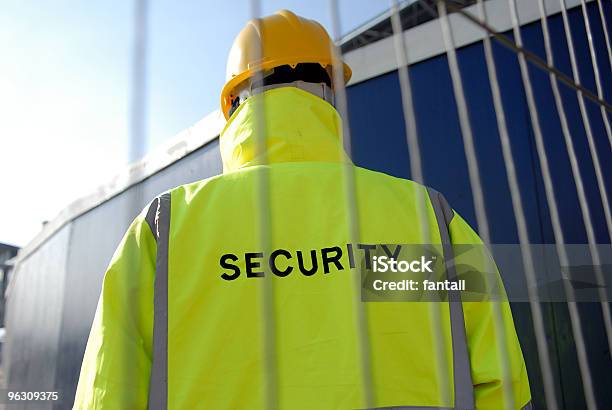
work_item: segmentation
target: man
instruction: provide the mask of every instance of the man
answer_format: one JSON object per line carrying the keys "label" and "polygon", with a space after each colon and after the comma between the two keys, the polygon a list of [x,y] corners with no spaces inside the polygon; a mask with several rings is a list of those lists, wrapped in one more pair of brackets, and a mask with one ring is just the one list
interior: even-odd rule
{"label": "man", "polygon": [[462,302],[460,293],[449,293],[449,302],[361,302],[359,291],[361,265],[371,270],[373,257],[382,250],[394,257],[401,244],[481,244],[477,236],[437,193],[411,182],[353,166],[342,148],[342,124],[334,105],[333,73],[342,71],[345,84],[352,74],[349,66],[333,70],[332,43],[323,26],[285,10],[248,24],[237,37],[230,53],[221,104],[227,123],[220,136],[224,175],[175,188],[155,199],[133,222],[109,265],[84,358],[74,408],[79,409],[192,409],[199,408],[232,409],[478,408],[529,407],[530,395],[524,363],[507,302],[496,305],[502,310],[496,323],[493,302]]}

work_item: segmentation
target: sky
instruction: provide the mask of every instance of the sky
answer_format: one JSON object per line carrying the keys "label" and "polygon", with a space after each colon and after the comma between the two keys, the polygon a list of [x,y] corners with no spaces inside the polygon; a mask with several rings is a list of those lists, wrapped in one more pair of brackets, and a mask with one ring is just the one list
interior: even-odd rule
{"label": "sky", "polygon": [[[93,191],[127,165],[131,90],[131,62],[133,38],[134,2],[125,0],[3,0],[0,5],[0,188],[0,242],[24,246],[40,231],[43,222],[53,219],[69,203]],[[224,83],[226,57],[234,38],[252,14],[251,4],[248,0],[218,1],[205,0],[195,1],[149,0],[145,120],[148,150],[152,149],[218,108],[220,91]],[[284,8],[320,22],[332,33],[329,0],[261,0],[260,9],[263,16]],[[341,30],[345,33],[383,12],[390,4],[385,0],[340,0]]]}

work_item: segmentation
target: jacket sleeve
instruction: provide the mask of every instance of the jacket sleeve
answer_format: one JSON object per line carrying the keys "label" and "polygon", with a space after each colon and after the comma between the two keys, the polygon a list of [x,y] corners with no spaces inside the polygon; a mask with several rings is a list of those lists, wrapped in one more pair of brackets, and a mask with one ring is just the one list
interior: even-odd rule
{"label": "jacket sleeve", "polygon": [[[494,301],[465,298],[463,303],[466,331],[471,364],[472,379],[474,386],[476,409],[495,409],[508,408],[508,403],[519,409],[528,408],[531,398],[527,374],[521,349],[514,325],[511,311],[498,270],[488,251],[478,236],[461,217],[455,213],[449,225],[449,231],[455,254],[455,266],[469,266],[472,271],[477,271],[481,280],[480,284],[488,289],[498,289],[499,298]],[[462,269],[457,268],[458,275]]]}
{"label": "jacket sleeve", "polygon": [[156,242],[149,224],[145,209],[132,223],[117,249],[105,274],[100,297],[84,355],[73,409],[145,409],[147,404],[148,391],[151,363],[153,316],[153,286],[155,271]]}

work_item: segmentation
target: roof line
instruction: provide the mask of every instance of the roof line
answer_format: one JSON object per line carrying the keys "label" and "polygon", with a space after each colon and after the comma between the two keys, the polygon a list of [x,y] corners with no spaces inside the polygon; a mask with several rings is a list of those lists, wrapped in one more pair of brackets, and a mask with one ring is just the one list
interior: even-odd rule
{"label": "roof line", "polygon": [[[376,25],[390,18],[393,12],[392,9],[389,8],[371,19],[359,25],[344,35],[343,35],[338,43],[341,45],[346,43],[352,40],[356,37],[362,34]],[[408,7],[420,0],[403,0],[399,2],[399,12]]]}

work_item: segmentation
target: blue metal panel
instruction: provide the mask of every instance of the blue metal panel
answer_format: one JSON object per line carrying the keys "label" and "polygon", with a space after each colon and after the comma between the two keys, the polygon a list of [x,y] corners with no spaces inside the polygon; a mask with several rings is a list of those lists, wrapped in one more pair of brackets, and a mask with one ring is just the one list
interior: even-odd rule
{"label": "blue metal panel", "polygon": [[[477,228],[463,144],[446,56],[438,56],[411,66],[410,72],[425,182],[445,194],[451,204],[473,227]],[[517,243],[517,235],[483,51],[482,43],[477,43],[457,51],[472,126],[493,243]],[[409,176],[409,163],[397,73],[392,72],[349,88],[349,114],[352,133],[352,157],[357,165],[401,177]],[[529,113],[516,54],[493,42],[503,102],[531,240],[535,243],[554,243],[549,211]],[[586,243],[586,233],[582,219],[575,185],[548,74],[530,64],[530,75],[539,112],[539,117],[564,233],[567,243]],[[583,408],[584,404],[571,326],[565,304],[545,304],[543,308],[549,337],[560,402],[566,408]],[[567,117],[599,243],[609,243],[598,187],[575,92],[564,85],[560,85]],[[612,402],[612,393],[605,386],[612,384],[610,356],[607,347],[600,304],[579,305],[597,397],[600,404]],[[541,379],[529,308],[526,304],[513,304],[517,329],[522,343],[531,379],[535,404],[544,407]],[[575,8],[568,12],[583,84],[591,90],[596,90],[581,9]],[[612,176],[610,149],[599,108],[587,101],[591,124],[609,189]],[[600,21],[595,5],[590,3],[589,12],[604,86],[610,94],[612,80]],[[556,67],[571,76],[571,71],[561,15],[549,18]],[[536,22],[521,28],[526,48],[545,58],[544,48],[540,24]],[[611,6],[606,2],[605,7],[609,17]]]}

